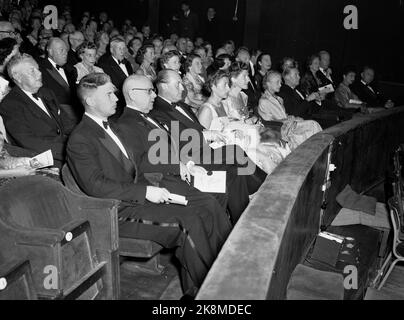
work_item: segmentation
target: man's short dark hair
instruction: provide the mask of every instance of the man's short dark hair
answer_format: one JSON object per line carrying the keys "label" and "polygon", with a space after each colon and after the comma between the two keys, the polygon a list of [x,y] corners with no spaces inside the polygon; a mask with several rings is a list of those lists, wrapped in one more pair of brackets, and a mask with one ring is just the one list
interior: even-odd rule
{"label": "man's short dark hair", "polygon": [[110,77],[107,74],[103,73],[92,73],[83,77],[80,81],[78,85],[77,92],[79,98],[83,105],[86,106],[86,102],[85,101],[89,95],[90,94],[99,87],[100,87],[106,84],[111,81]]}

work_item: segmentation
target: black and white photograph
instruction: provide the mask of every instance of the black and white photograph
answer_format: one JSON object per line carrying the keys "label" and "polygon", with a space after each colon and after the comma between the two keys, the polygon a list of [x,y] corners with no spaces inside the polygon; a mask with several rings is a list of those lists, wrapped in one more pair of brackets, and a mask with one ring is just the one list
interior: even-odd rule
{"label": "black and white photograph", "polygon": [[0,300],[133,300],[147,319],[225,317],[235,319],[257,319],[268,315],[269,301],[291,300],[404,300],[404,52],[404,0],[369,1],[365,0],[56,0],[0,0]]}

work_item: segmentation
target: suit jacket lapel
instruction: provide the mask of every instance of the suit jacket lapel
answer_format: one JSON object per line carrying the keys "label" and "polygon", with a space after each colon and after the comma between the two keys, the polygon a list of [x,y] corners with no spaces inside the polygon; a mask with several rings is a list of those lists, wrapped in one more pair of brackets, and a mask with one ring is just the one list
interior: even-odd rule
{"label": "suit jacket lapel", "polygon": [[[121,78],[127,78],[127,76],[117,63],[111,55],[110,57],[110,64],[111,66],[114,70],[119,76]],[[127,69],[129,76],[130,74],[128,68]],[[126,64],[125,65],[126,67]]]}
{"label": "suit jacket lapel", "polygon": [[125,148],[127,152],[130,159],[126,158],[126,157],[115,142],[96,122],[89,118],[90,117],[85,116],[85,120],[89,126],[91,126],[93,131],[97,134],[97,138],[100,143],[113,158],[115,158],[124,170],[133,176],[133,171],[136,170],[136,165],[133,158],[133,155],[128,148],[126,148],[122,139],[118,137]]}
{"label": "suit jacket lapel", "polygon": [[51,116],[48,115],[34,102],[18,87],[16,85],[16,89],[21,98],[21,99],[25,101],[25,104],[29,106],[29,110],[39,118],[40,118],[46,121],[50,122],[55,125],[55,121],[58,126],[58,123],[54,118],[52,113],[47,109]]}

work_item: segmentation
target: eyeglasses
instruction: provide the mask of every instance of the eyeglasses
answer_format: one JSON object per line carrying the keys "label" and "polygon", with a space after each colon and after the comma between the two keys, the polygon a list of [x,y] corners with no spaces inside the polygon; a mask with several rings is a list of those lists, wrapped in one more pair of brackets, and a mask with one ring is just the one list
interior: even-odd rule
{"label": "eyeglasses", "polygon": [[19,33],[16,31],[0,31],[0,33],[6,33],[12,35],[16,35]]}
{"label": "eyeglasses", "polygon": [[147,91],[149,95],[151,95],[153,91],[155,94],[156,92],[157,91],[153,88],[133,88],[130,90],[136,90]]}

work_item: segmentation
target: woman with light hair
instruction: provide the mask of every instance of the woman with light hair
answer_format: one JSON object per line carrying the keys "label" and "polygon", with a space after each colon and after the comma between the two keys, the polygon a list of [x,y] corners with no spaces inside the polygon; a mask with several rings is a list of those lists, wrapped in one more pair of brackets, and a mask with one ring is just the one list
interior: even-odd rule
{"label": "woman with light hair", "polygon": [[77,72],[76,84],[85,76],[91,73],[102,73],[104,70],[99,67],[95,66],[96,60],[97,46],[93,43],[85,41],[77,48],[77,53],[81,60],[81,61],[74,66]]}
{"label": "woman with light hair", "polygon": [[[209,78],[206,88],[210,93],[210,98],[199,108],[198,120],[206,129],[218,131],[226,138],[226,144],[229,145],[235,144],[242,148],[253,161],[263,170],[269,175],[283,159],[290,153],[290,149],[281,141],[278,133],[273,131],[258,124],[248,124],[243,121],[232,118],[228,116],[224,107],[223,103],[230,93],[229,81],[228,74],[224,71],[219,70]],[[216,146],[221,147],[224,143]]]}

